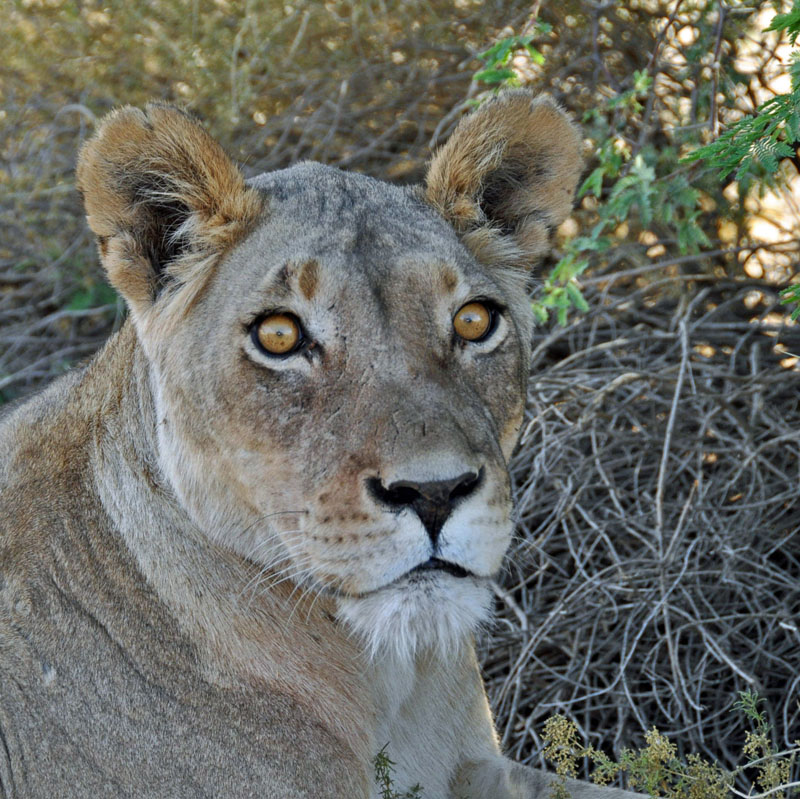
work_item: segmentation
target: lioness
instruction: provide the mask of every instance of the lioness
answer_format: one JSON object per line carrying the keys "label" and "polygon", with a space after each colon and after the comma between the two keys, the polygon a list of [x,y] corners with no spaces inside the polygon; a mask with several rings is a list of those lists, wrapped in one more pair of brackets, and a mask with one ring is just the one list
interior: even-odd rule
{"label": "lioness", "polygon": [[[376,797],[374,757],[386,744],[399,793],[419,783],[423,799],[541,796],[548,779],[501,756],[471,638],[490,607],[489,579],[498,571],[512,532],[508,463],[523,416],[531,318],[523,286],[529,265],[545,252],[551,230],[567,216],[581,168],[580,136],[551,100],[516,90],[493,100],[465,119],[431,162],[424,185],[405,189],[311,162],[247,181],[197,122],[172,107],[123,108],[109,115],[79,155],[78,183],[109,280],[126,299],[130,319],[93,359],[6,415],[0,431],[2,505],[0,555],[0,795],[6,797],[253,797],[281,799]],[[620,794],[573,782],[576,795]]]}

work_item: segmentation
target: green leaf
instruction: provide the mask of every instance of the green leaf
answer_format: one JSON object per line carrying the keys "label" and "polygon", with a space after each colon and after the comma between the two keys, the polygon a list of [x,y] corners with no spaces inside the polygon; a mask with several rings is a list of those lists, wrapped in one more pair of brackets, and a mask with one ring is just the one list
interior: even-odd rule
{"label": "green leaf", "polygon": [[490,68],[476,73],[473,79],[489,84],[499,84],[511,79],[516,79],[516,74],[513,70],[507,69],[498,69]]}
{"label": "green leaf", "polygon": [[516,37],[508,37],[500,40],[487,50],[482,53],[478,54],[478,57],[485,62],[483,63],[495,65],[499,62],[502,63],[510,52],[516,45]]}
{"label": "green leaf", "polygon": [[633,90],[639,95],[643,95],[647,93],[651,87],[653,82],[652,78],[646,70],[637,71],[639,70],[633,72],[634,84]]}
{"label": "green leaf", "polygon": [[775,16],[770,24],[765,30],[768,31],[778,31],[787,30],[791,44],[794,45],[800,33],[800,2],[795,0],[792,8],[787,14],[779,14]]}
{"label": "green leaf", "polygon": [[571,247],[569,252],[556,263],[547,279],[545,286],[550,293],[547,297],[554,298],[563,293],[563,289],[558,284],[564,285],[575,277],[579,275],[588,267],[589,263],[588,259],[577,259],[577,248]]}
{"label": "green leaf", "polygon": [[570,246],[577,251],[584,252],[602,252],[610,248],[612,241],[609,237],[603,236],[595,237],[591,236],[581,236],[571,239]]}
{"label": "green leaf", "polygon": [[532,302],[531,307],[532,311],[537,321],[541,324],[547,323],[548,318],[548,313],[545,307],[541,303],[537,302]]}
{"label": "green leaf", "polygon": [[637,205],[641,221],[644,226],[648,226],[653,220],[653,199],[656,192],[654,185],[655,179],[655,170],[647,164],[640,153],[635,157],[629,173],[617,181],[610,193],[605,212],[619,221],[626,219],[633,204]]}
{"label": "green leaf", "polygon": [[602,192],[602,187],[605,171],[603,167],[599,166],[594,169],[585,180],[579,189],[578,196],[582,197],[591,192],[594,196],[599,197]]}
{"label": "green leaf", "polygon": [[[734,124],[715,141],[696,150],[682,160],[686,162],[704,159],[709,166],[720,168],[719,176],[722,180],[734,171],[737,180],[744,180],[752,173],[763,181],[776,172],[781,158],[793,156],[794,150],[785,139],[788,134],[792,142],[796,140],[792,133],[797,133],[800,126],[798,111],[800,104],[800,90],[793,90],[790,94],[774,96],[757,108],[757,114],[741,120]],[[768,174],[762,175],[757,170],[758,166]]]}
{"label": "green leaf", "polygon": [[574,282],[571,282],[566,285],[567,292],[574,306],[579,310],[584,313],[589,310],[589,306],[578,287]]}
{"label": "green leaf", "polygon": [[696,220],[700,213],[699,210],[685,219],[679,220],[677,224],[677,239],[679,248],[681,253],[696,252],[701,248],[710,246],[710,242],[704,230],[697,224]]}
{"label": "green leaf", "polygon": [[538,65],[544,65],[545,59],[544,55],[530,44],[526,44],[525,48],[529,55],[532,61]]}

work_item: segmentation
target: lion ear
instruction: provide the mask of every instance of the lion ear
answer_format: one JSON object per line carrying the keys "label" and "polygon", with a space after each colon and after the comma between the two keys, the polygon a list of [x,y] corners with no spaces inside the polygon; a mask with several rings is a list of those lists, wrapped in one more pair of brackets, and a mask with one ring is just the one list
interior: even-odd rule
{"label": "lion ear", "polygon": [[578,181],[583,168],[582,143],[577,129],[549,96],[534,96],[526,90],[513,90],[499,94],[462,119],[448,141],[433,157],[425,181],[425,198],[452,224],[480,262],[529,268],[548,251],[552,231],[570,214]]}
{"label": "lion ear", "polygon": [[246,186],[241,172],[203,128],[187,114],[170,106],[152,103],[143,111],[127,106],[113,112],[103,120],[95,136],[82,147],[77,166],[77,185],[83,196],[89,225],[96,235],[103,263],[111,282],[126,299],[134,314],[143,312],[153,304],[163,288],[192,285],[195,295],[221,256],[247,230],[263,208],[258,192]]}

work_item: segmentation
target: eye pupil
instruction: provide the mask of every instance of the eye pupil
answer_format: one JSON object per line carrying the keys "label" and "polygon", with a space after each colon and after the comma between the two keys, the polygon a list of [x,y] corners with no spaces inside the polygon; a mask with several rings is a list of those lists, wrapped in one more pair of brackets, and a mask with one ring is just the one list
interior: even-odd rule
{"label": "eye pupil", "polygon": [[485,304],[478,302],[472,302],[463,306],[456,314],[453,320],[454,330],[459,337],[468,341],[478,341],[487,335],[490,330],[493,319],[492,311]]}
{"label": "eye pupil", "polygon": [[263,349],[270,354],[283,355],[290,353],[299,345],[302,339],[301,329],[297,320],[292,315],[279,313],[267,316],[258,323],[256,330],[258,342]]}

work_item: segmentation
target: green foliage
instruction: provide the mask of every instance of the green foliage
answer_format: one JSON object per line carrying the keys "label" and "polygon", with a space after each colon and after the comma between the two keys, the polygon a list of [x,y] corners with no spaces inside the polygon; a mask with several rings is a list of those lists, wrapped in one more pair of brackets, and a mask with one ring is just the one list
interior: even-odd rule
{"label": "green foliage", "polygon": [[[800,53],[793,52],[789,68],[791,88],[789,93],[771,97],[758,107],[755,115],[745,117],[731,126],[714,141],[695,150],[686,157],[686,161],[704,160],[707,166],[717,169],[721,180],[733,173],[736,180],[746,184],[755,179],[770,185],[782,158],[796,158],[796,149],[800,144]],[[766,30],[786,32],[792,45],[796,45],[800,30],[800,0],[795,0],[789,13],[776,15]],[[800,317],[800,285],[794,285],[782,292],[781,302],[798,304],[791,314],[793,319]]]}
{"label": "green foliage", "polygon": [[747,732],[742,754],[751,758],[751,765],[756,769],[757,775],[756,782],[761,791],[773,795],[777,799],[785,799],[786,793],[782,788],[789,782],[793,758],[783,757],[776,757],[776,750],[773,744],[771,728],[766,716],[758,707],[763,701],[756,692],[743,691],[739,693],[740,699],[735,703],[735,707],[746,715],[753,725],[753,729]]}
{"label": "green foliage", "polygon": [[[541,295],[533,304],[534,314],[540,322],[546,322],[552,312],[559,324],[565,325],[572,310],[587,311],[589,306],[582,293],[579,278],[595,259],[615,247],[614,230],[634,217],[639,228],[657,229],[675,241],[680,254],[696,253],[711,244],[700,223],[700,192],[680,169],[677,149],[646,144],[634,151],[620,133],[633,117],[642,114],[653,87],[653,77],[645,70],[634,70],[629,80],[629,87],[606,100],[585,114],[582,124],[596,144],[595,164],[578,191],[578,199],[589,197],[597,201],[596,220],[587,234],[573,238],[565,244],[560,258],[545,279]],[[505,86],[519,86],[518,74],[508,66],[516,53],[528,53],[534,63],[541,64],[545,56],[531,44],[535,36],[550,32],[550,26],[537,22],[536,33],[528,36],[515,36],[504,38],[480,55],[485,67],[474,75],[474,79],[492,85],[495,91]]]}
{"label": "green foliage", "polygon": [[508,66],[511,62],[514,56],[521,52],[526,54],[535,63],[541,65],[545,60],[543,54],[531,44],[537,35],[548,33],[552,30],[551,26],[536,20],[534,33],[526,35],[517,35],[504,38],[497,42],[488,49],[477,56],[484,64],[483,68],[474,74],[474,80],[497,88],[519,86],[520,82],[516,72]]}
{"label": "green foliage", "polygon": [[790,43],[795,46],[798,35],[800,35],[800,4],[795,1],[792,8],[787,14],[778,14],[766,29],[768,31],[786,31],[789,36]]}
{"label": "green foliage", "polygon": [[553,716],[546,720],[543,731],[544,757],[554,765],[559,779],[554,781],[549,799],[570,799],[566,779],[578,776],[578,761],[585,758],[592,763],[592,780],[599,785],[607,785],[619,775],[626,775],[628,788],[666,799],[728,799],[732,792],[741,795],[733,788],[735,778],[751,769],[756,771],[755,783],[763,794],[785,799],[792,787],[790,776],[795,759],[800,752],[800,740],[791,751],[778,752],[772,741],[772,732],[766,716],[758,707],[764,701],[754,692],[742,691],[733,706],[753,724],[753,729],[747,733],[741,755],[748,760],[732,772],[727,772],[716,763],[710,763],[697,755],[689,754],[683,762],[678,755],[677,747],[654,727],[645,734],[645,746],[638,750],[623,748],[617,763],[600,750],[580,744],[577,726],[564,716]]}
{"label": "green foliage", "polygon": [[596,151],[596,164],[579,189],[578,198],[590,197],[597,200],[597,221],[586,235],[575,237],[566,243],[563,254],[545,281],[543,296],[533,307],[537,317],[544,322],[550,309],[555,309],[558,323],[565,324],[570,309],[584,311],[589,308],[579,289],[578,277],[589,267],[593,255],[607,253],[616,243],[613,233],[622,224],[634,218],[640,228],[661,230],[673,237],[681,254],[696,253],[711,244],[700,223],[700,192],[677,167],[677,152],[672,148],[658,149],[652,145],[644,146],[635,154],[617,132],[615,123],[608,118],[623,108],[630,113],[638,114],[653,82],[644,72],[635,72],[632,77],[632,88],[608,100],[604,107],[589,112],[582,121],[591,128],[592,138],[599,142]]}
{"label": "green foliage", "polygon": [[577,778],[577,761],[587,750],[579,742],[577,726],[564,716],[556,715],[545,720],[543,732],[543,739],[545,743],[544,754],[547,760],[554,764],[559,779],[555,780],[551,786],[550,799],[570,799],[570,794],[566,782],[567,778]]}
{"label": "green foliage", "polygon": [[383,746],[374,759],[375,781],[379,787],[381,799],[422,799],[422,787],[418,784],[414,786],[409,790],[405,792],[401,792],[395,791],[392,775],[396,763],[389,758],[387,751],[388,743]]}
{"label": "green foliage", "polygon": [[[734,60],[722,58],[720,44],[726,25],[744,25],[756,6],[742,5],[730,8],[720,24],[721,4],[714,2],[697,2],[690,13],[696,41],[685,51],[687,66],[682,70],[671,67],[666,76],[670,86],[688,76],[694,87],[694,117],[706,113],[709,122],[682,125],[680,104],[669,105],[663,93],[656,92],[656,79],[661,75],[657,52],[652,53],[646,68],[634,70],[616,86],[616,92],[596,101],[581,117],[582,129],[594,145],[594,160],[577,196],[591,212],[581,214],[587,231],[563,244],[556,264],[545,278],[541,295],[533,305],[537,318],[544,323],[552,313],[560,324],[566,324],[571,310],[585,311],[588,307],[581,291],[580,275],[610,259],[626,238],[644,236],[644,240],[662,243],[661,249],[679,258],[713,248],[709,233],[721,220],[730,219],[739,227],[745,194],[754,181],[770,187],[781,177],[776,175],[781,159],[796,158],[795,147],[800,141],[800,56],[792,58],[789,68],[791,92],[774,96],[761,105],[756,114],[731,123],[717,140],[701,147],[705,133],[731,117],[729,111],[716,107],[720,92],[735,106],[736,86],[747,84],[748,75],[738,72]],[[513,68],[515,56],[528,54],[533,65],[542,65],[551,52],[545,46],[533,47],[537,37],[553,31],[538,21],[533,35],[505,37],[480,55],[484,67],[473,78],[495,90],[520,84],[519,70]],[[800,33],[800,0],[795,0],[791,12],[776,15],[767,30],[785,31],[793,44]],[[710,81],[690,72],[689,61],[708,63],[713,50],[717,54],[709,67],[715,77]],[[657,120],[657,110],[666,111],[673,127],[667,137],[652,135],[664,123]],[[730,176],[738,182],[738,204],[723,195],[724,180]],[[798,293],[792,290],[784,292],[784,302],[798,302]],[[701,159],[715,171],[697,168]]]}
{"label": "green foliage", "polygon": [[[686,161],[704,159],[707,165],[718,169],[719,178],[723,179],[733,173],[736,180],[750,182],[753,178],[768,181],[777,170],[781,159],[793,157],[795,153],[795,142],[800,142],[800,60],[795,52],[790,65],[791,89],[789,94],[774,96],[759,106],[755,116],[745,118],[734,124],[715,141],[694,151],[686,157]],[[800,14],[800,3],[796,11]]]}
{"label": "green foliage", "polygon": [[545,757],[555,764],[560,779],[555,781],[551,793],[551,799],[568,799],[569,793],[566,784],[566,777],[577,775],[578,759],[588,758],[593,765],[592,779],[596,784],[607,785],[620,774],[626,774],[629,788],[657,797],[667,797],[671,799],[726,799],[733,779],[715,764],[710,764],[698,756],[690,755],[684,764],[678,759],[676,746],[653,728],[645,734],[645,747],[639,750],[623,749],[618,763],[594,747],[579,744],[577,729],[573,723],[564,717],[555,715],[546,721],[543,736],[546,746],[544,750]]}

